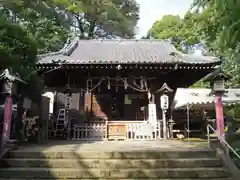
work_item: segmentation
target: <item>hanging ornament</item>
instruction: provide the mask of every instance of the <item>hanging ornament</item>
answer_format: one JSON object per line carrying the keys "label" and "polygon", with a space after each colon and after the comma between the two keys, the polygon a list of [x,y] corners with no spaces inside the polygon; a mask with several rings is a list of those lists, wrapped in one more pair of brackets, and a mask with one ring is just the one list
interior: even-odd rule
{"label": "hanging ornament", "polygon": [[107,87],[109,90],[111,85],[110,84],[110,80],[108,78],[108,82]]}
{"label": "hanging ornament", "polygon": [[141,86],[142,90],[144,88],[144,84],[142,76],[141,78],[140,82]]}
{"label": "hanging ornament", "polygon": [[133,79],[133,84],[136,85],[136,81],[134,80]]}
{"label": "hanging ornament", "polygon": [[87,91],[88,92],[90,91],[88,90],[92,88],[92,80],[88,79],[87,80],[87,85],[86,83],[87,89],[86,87]]}
{"label": "hanging ornament", "polygon": [[147,84],[147,80],[144,80],[144,85],[146,89],[148,88]]}
{"label": "hanging ornament", "polygon": [[149,101],[151,98],[151,93],[149,91],[147,94],[148,96]]}
{"label": "hanging ornament", "polygon": [[126,78],[125,77],[124,83],[124,87],[126,90],[128,86]]}

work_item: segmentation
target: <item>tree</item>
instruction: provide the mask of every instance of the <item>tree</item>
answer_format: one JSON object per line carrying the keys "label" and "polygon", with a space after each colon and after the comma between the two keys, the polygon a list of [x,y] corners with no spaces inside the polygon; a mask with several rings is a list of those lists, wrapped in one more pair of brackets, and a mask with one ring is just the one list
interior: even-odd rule
{"label": "tree", "polygon": [[35,71],[28,67],[34,65],[36,61],[37,49],[37,43],[29,33],[22,27],[14,23],[9,22],[6,18],[2,17],[0,19],[0,34],[1,38],[0,51],[0,70],[5,70],[3,69],[9,68],[15,73],[19,74],[21,78],[28,82],[29,85],[25,87],[25,95],[29,96],[33,100],[37,101],[41,93],[40,80],[37,75]]}
{"label": "tree", "polygon": [[73,26],[80,37],[83,38],[89,39],[106,37],[108,35],[112,35],[121,37],[126,38],[131,38],[135,35],[134,28],[136,25],[139,18],[139,7],[135,0],[75,0],[71,1],[61,0],[53,0],[57,7],[62,10],[68,15],[69,19],[72,23],[72,27]]}
{"label": "tree", "polygon": [[5,1],[5,5],[11,8],[12,11],[23,16],[27,8],[35,11],[39,14],[48,18],[53,18],[57,22],[61,24],[64,21],[68,21],[73,28],[77,31],[78,35],[82,38],[89,38],[104,37],[108,35],[113,35],[125,38],[131,38],[135,35],[134,28],[136,25],[139,18],[139,6],[135,0],[74,0],[70,1],[66,0],[42,0],[44,1],[35,0],[31,1],[27,0],[22,0],[18,2],[16,0],[10,3]]}
{"label": "tree", "polygon": [[221,0],[217,1],[209,0],[211,1],[200,0],[196,0],[193,6],[196,8],[202,8],[202,12],[197,12],[203,17],[199,22],[203,36],[205,40],[205,43],[209,51],[211,51],[216,55],[220,57],[223,61],[222,67],[225,71],[230,73],[233,77],[228,83],[230,87],[240,87],[240,75],[239,77],[240,69],[239,63],[240,53],[239,43],[240,39],[240,19],[237,12],[239,12],[240,8],[240,4],[238,1],[228,0],[229,1]]}
{"label": "tree", "polygon": [[[176,47],[181,50],[184,51],[183,47],[191,50],[195,45],[201,45],[204,53],[214,55],[220,57],[223,61],[222,68],[227,71],[231,73],[235,77],[229,82],[229,86],[240,87],[240,79],[239,74],[240,70],[239,63],[240,52],[239,54],[239,40],[235,39],[235,42],[231,44],[229,40],[226,36],[222,36],[227,32],[230,32],[226,25],[223,24],[223,13],[219,12],[219,10],[214,9],[218,7],[214,4],[210,2],[214,1],[209,1],[201,5],[202,9],[196,9],[196,4],[194,4],[195,9],[192,10],[186,13],[184,18],[182,19],[176,16],[163,17],[163,19],[154,23],[152,28],[149,30],[154,38],[167,39],[171,39]],[[201,86],[204,84],[200,82],[197,84]],[[236,38],[233,33],[231,37]],[[221,43],[224,41],[229,43]],[[226,17],[229,18],[229,16]]]}
{"label": "tree", "polygon": [[1,0],[3,5],[4,12],[10,16],[9,20],[19,23],[28,29],[28,30],[38,42],[38,52],[41,53],[55,51],[62,47],[66,40],[73,35],[76,35],[83,39],[106,38],[104,37],[111,38],[119,37],[126,38],[132,38],[135,34],[135,28],[137,21],[139,18],[139,7],[135,0],[74,0],[70,1],[66,0],[42,0],[44,1],[34,0],[30,1],[26,0],[13,1]]}
{"label": "tree", "polygon": [[70,26],[68,20],[65,16],[65,14],[61,12],[57,12],[56,9],[46,3],[46,1],[38,1],[11,1],[10,2],[6,1],[3,4],[1,11],[1,15],[5,15],[10,22],[17,23],[26,29],[29,34],[31,34],[36,41],[37,45],[38,53],[45,53],[59,50],[70,36],[71,32]]}
{"label": "tree", "polygon": [[220,33],[219,34],[219,40],[223,47],[222,48],[226,47],[235,49],[237,47],[237,43],[235,43],[240,41],[240,19],[238,13],[239,15],[240,5],[240,1],[232,0],[194,0],[193,7],[205,11],[207,10],[212,11],[212,16],[218,23],[217,28]]}
{"label": "tree", "polygon": [[148,32],[147,35],[147,37],[151,37],[157,39],[171,39],[171,40],[178,49],[182,49],[181,44],[182,38],[179,32],[180,28],[181,30],[183,26],[183,21],[180,17],[180,16],[169,15],[165,15],[161,20],[156,21]]}
{"label": "tree", "polygon": [[189,12],[188,12],[183,20],[182,18],[181,20],[180,16],[168,15],[164,16],[161,20],[156,21],[148,32],[147,37],[151,36],[152,37],[156,39],[169,39],[173,43],[175,47],[181,51],[185,52],[189,51],[192,47],[201,42],[201,38],[200,34],[198,30],[198,25],[196,21],[198,17],[197,14],[193,14]]}
{"label": "tree", "polygon": [[0,50],[0,55],[1,59],[0,60],[0,68],[3,69],[10,67],[16,68],[22,66],[34,65],[36,59],[37,49],[36,43],[30,34],[22,27],[16,24],[10,22],[4,17],[0,17],[0,35],[1,39]]}

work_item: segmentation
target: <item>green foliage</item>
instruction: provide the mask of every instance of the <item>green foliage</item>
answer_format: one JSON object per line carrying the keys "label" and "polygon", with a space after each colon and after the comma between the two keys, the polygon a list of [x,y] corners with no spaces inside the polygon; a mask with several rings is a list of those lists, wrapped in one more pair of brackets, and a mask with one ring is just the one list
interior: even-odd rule
{"label": "green foliage", "polygon": [[147,37],[151,36],[152,37],[156,39],[167,39],[171,40],[175,47],[181,51],[183,52],[187,52],[191,47],[200,42],[201,38],[200,32],[198,26],[198,15],[196,12],[195,14],[188,12],[183,20],[179,16],[169,15],[164,16],[162,19],[155,22],[152,27],[148,32]]}
{"label": "green foliage", "polygon": [[86,39],[103,38],[110,35],[113,36],[119,36],[125,38],[132,38],[135,34],[135,27],[139,18],[139,7],[135,0],[74,0],[70,1],[66,0],[42,0],[44,1],[34,0],[31,1],[27,0],[12,1],[2,0],[0,1],[3,5],[3,9],[0,12],[3,11],[8,16],[10,21],[16,22],[27,28],[28,32],[32,34],[38,44],[38,53],[44,53],[58,50],[65,43],[67,39],[73,35],[77,35],[81,38]]}
{"label": "green foliage", "polygon": [[239,15],[240,5],[240,1],[234,0],[194,0],[194,4],[192,5],[196,8],[205,10],[207,9],[211,10],[213,14],[213,19],[216,20],[215,25],[217,22],[217,28],[220,33],[219,36],[219,42],[221,43],[223,48],[226,47],[235,49],[237,45],[236,42],[239,42],[240,38],[240,20]]}
{"label": "green foliage", "polygon": [[[147,37],[151,34],[153,38],[162,39],[171,39],[174,45],[180,50],[184,52],[188,52],[196,44],[200,43],[204,43],[204,47],[205,51],[213,55],[220,57],[223,61],[222,68],[234,77],[228,82],[228,86],[233,87],[240,87],[240,65],[239,67],[240,51],[239,45],[240,39],[240,19],[238,13],[240,10],[240,1],[230,0],[195,0],[193,4],[193,9],[185,14],[185,17],[182,19],[177,16],[173,16],[171,15],[163,17],[162,20],[156,21],[153,25],[149,32]],[[200,81],[195,84],[194,87],[206,87],[206,85]]]}
{"label": "green foliage", "polygon": [[70,29],[66,27],[59,25],[55,22],[51,20],[49,20],[45,18],[45,19],[36,20],[36,21],[32,23],[26,22],[23,24],[32,35],[36,41],[37,43],[38,50],[38,54],[57,51],[62,48],[67,39],[69,38],[70,34]]}
{"label": "green foliage", "polygon": [[131,38],[135,35],[134,28],[136,25],[139,18],[139,7],[135,0],[75,0],[71,1],[61,0],[53,0],[54,3],[61,9],[69,15],[70,19],[72,19],[73,23],[72,25],[76,28],[80,37],[85,38],[90,38],[90,39],[98,37],[103,37],[107,35],[114,35],[126,38]]}
{"label": "green foliage", "polygon": [[39,77],[38,78],[37,74],[31,69],[27,67],[35,64],[36,60],[37,50],[37,45],[35,41],[31,35],[27,32],[25,28],[22,27],[17,24],[10,22],[3,16],[0,19],[0,34],[1,38],[0,53],[0,60],[1,70],[9,68],[15,73],[19,74],[21,78],[27,81],[28,85],[24,87],[22,93],[36,102],[39,102],[39,98],[41,93],[42,88]]}
{"label": "green foliage", "polygon": [[171,39],[176,47],[179,49],[183,49],[181,47],[181,42],[183,37],[181,36],[182,34],[178,32],[182,29],[183,25],[183,20],[178,16],[170,15],[166,15],[160,20],[155,22],[152,27],[149,31],[147,36],[150,36],[157,39]]}
{"label": "green foliage", "polygon": [[59,50],[63,45],[66,41],[69,36],[70,32],[70,26],[65,14],[61,12],[57,12],[53,4],[49,4],[49,1],[38,1],[23,1],[17,4],[14,1],[10,3],[5,3],[5,6],[3,6],[2,12],[11,22],[21,24],[21,27],[24,27],[29,34],[34,38],[37,44],[38,53],[45,53]]}
{"label": "green foliage", "polygon": [[6,18],[2,17],[0,17],[0,35],[1,39],[0,50],[0,69],[4,69],[10,66],[16,67],[19,66],[27,66],[35,63],[37,51],[37,47],[35,42],[30,34],[22,27],[16,24],[9,22]]}

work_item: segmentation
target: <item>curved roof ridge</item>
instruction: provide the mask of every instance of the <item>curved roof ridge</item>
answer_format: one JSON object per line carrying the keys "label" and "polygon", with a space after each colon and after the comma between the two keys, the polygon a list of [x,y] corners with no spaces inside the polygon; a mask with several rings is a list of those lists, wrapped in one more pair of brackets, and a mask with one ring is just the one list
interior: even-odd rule
{"label": "curved roof ridge", "polygon": [[43,58],[49,56],[61,55],[61,54],[65,55],[68,54],[72,54],[68,52],[70,52],[71,49],[71,52],[75,50],[73,48],[75,47],[76,48],[78,44],[78,39],[80,38],[75,38],[71,41],[70,39],[67,39],[66,43],[64,44],[63,48],[58,51],[52,52],[41,54],[36,57],[41,58]]}
{"label": "curved roof ridge", "polygon": [[76,38],[71,42],[70,42],[68,46],[67,47],[62,49],[62,54],[67,56],[71,55],[72,52],[76,49],[78,45],[78,40],[80,39]]}

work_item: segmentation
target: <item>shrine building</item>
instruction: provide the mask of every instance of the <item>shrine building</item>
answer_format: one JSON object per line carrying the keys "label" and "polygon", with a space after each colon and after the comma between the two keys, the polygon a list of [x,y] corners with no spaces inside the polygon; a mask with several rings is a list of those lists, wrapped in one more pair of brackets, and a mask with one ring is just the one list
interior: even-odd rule
{"label": "shrine building", "polygon": [[[75,117],[74,124],[70,127],[83,127],[85,123],[92,128],[92,124],[99,124],[104,126],[108,123],[104,130],[103,135],[105,138],[112,133],[116,136],[123,137],[128,128],[128,124],[142,124],[146,121],[146,124],[159,124],[158,131],[154,136],[162,137],[165,129],[169,120],[173,115],[172,113],[171,104],[177,88],[187,88],[214,70],[221,64],[220,58],[209,56],[189,55],[178,51],[168,40],[82,40],[76,39],[71,42],[68,42],[60,51],[46,54],[39,55],[36,67],[40,75],[43,79],[47,91],[62,93],[71,98],[71,104],[77,104],[75,109],[81,116]],[[168,96],[167,109],[163,111],[161,107],[160,97],[164,94]],[[59,101],[55,101],[55,114],[57,118],[60,109],[65,107],[59,105]],[[163,116],[166,111],[165,123],[163,120]],[[122,133],[118,134],[116,128]],[[175,116],[177,120],[181,116]],[[59,99],[58,94],[55,99]],[[113,126],[110,128],[111,122]]]}

